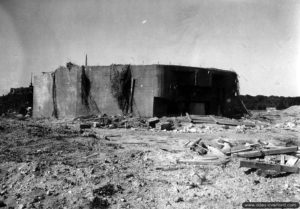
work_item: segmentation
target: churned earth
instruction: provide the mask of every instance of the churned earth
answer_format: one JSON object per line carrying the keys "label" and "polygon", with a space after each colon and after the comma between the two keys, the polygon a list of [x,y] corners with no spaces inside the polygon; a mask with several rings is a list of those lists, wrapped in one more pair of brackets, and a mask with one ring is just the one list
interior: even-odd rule
{"label": "churned earth", "polygon": [[272,201],[295,202],[300,202],[300,181],[299,174],[284,175],[271,178],[260,176],[246,168],[239,168],[239,158],[232,157],[229,163],[222,165],[195,165],[179,164],[178,160],[198,159],[199,155],[188,148],[187,143],[201,138],[205,144],[218,147],[217,140],[221,138],[225,139],[231,143],[234,148],[242,147],[247,143],[253,143],[260,141],[279,146],[300,145],[300,115],[297,108],[275,113],[280,115],[274,121],[261,123],[254,127],[244,127],[224,126],[213,124],[204,124],[194,125],[183,122],[173,131],[161,131],[145,127],[127,128],[92,128],[85,130],[80,130],[80,120],[46,120],[7,118],[0,118],[0,208],[140,208],[195,208],[199,209],[210,208],[242,208],[242,203],[248,201],[257,201],[268,202]]}

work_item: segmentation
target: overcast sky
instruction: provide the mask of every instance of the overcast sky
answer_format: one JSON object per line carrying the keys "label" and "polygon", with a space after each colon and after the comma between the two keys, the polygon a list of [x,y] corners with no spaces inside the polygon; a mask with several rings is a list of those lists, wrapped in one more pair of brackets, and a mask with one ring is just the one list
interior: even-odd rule
{"label": "overcast sky", "polygon": [[84,64],[85,54],[88,53],[88,65],[109,65],[113,63],[124,64],[153,64],[157,63],[220,68],[221,69],[234,70],[239,74],[240,82],[240,90],[242,94],[265,95],[300,96],[300,0],[295,0],[0,0],[0,47],[2,51],[0,58],[0,94],[5,93],[12,87],[24,86],[28,85],[31,71],[36,74],[45,71],[52,71],[70,61],[80,65]]}

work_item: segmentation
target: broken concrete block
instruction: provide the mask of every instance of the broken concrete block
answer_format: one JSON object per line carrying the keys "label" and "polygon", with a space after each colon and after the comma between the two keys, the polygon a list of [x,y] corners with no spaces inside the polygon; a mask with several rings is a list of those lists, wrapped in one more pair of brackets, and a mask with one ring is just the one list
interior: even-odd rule
{"label": "broken concrete block", "polygon": [[157,123],[156,128],[158,128],[160,130],[172,130],[172,124],[169,122],[164,122],[160,123]]}
{"label": "broken concrete block", "polygon": [[159,121],[160,120],[156,117],[154,117],[149,119],[148,118],[147,122],[150,127],[155,128],[155,126]]}
{"label": "broken concrete block", "polygon": [[289,157],[289,158],[286,163],[285,165],[290,166],[294,166],[297,162],[299,159],[298,157],[290,156]]}
{"label": "broken concrete block", "polygon": [[113,121],[109,118],[107,117],[103,117],[99,119],[100,125],[105,126],[110,125],[112,122]]}
{"label": "broken concrete block", "polygon": [[92,127],[92,125],[90,124],[80,124],[80,129],[88,129]]}

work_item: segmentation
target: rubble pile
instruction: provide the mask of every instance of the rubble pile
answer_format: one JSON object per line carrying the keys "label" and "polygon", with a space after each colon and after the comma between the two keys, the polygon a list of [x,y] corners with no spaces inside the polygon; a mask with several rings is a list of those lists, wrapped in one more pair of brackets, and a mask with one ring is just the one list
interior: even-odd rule
{"label": "rubble pile", "polygon": [[151,208],[196,208],[200,205],[206,208],[239,208],[244,202],[265,201],[300,201],[300,184],[299,171],[300,167],[299,112],[288,115],[278,112],[262,113],[239,120],[213,116],[187,115],[183,117],[141,118],[129,116],[119,116],[97,115],[81,117],[71,120],[62,120],[4,117],[0,117],[0,208]]}
{"label": "rubble pile", "polygon": [[111,128],[109,129],[118,128],[132,128],[147,127],[146,120],[146,119],[138,117],[126,116],[117,115],[115,116],[110,116],[103,114],[105,115],[103,115],[95,116],[97,115],[78,117],[80,118],[75,118],[74,121],[80,122],[82,127],[86,126],[87,127],[92,128],[90,127],[99,128]]}

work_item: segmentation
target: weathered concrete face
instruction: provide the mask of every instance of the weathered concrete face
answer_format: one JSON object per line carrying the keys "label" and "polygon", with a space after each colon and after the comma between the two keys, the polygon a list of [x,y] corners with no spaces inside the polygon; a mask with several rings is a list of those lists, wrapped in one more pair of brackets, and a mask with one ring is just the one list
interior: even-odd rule
{"label": "weathered concrete face", "polygon": [[[89,108],[92,113],[104,113],[110,115],[122,114],[122,111],[119,106],[117,100],[112,93],[111,81],[112,71],[112,66],[96,66],[94,67],[88,67],[86,70],[86,75],[90,82]],[[159,89],[158,82],[159,74],[159,70],[157,66],[130,66],[131,73],[132,79],[135,79],[133,103],[133,114],[136,115],[150,117],[153,115],[153,97],[157,96]],[[119,65],[114,66],[114,70],[121,72],[123,67],[125,66]]]}
{"label": "weathered concrete face", "polygon": [[149,117],[153,116],[153,109],[154,97],[159,96],[160,92],[160,87],[159,83],[162,75],[158,66],[154,65],[150,65],[148,66],[131,66],[132,74],[132,78],[135,79],[134,93],[133,102],[133,111],[134,115],[137,115]]}
{"label": "weathered concrete face", "polygon": [[39,118],[42,117],[52,117],[54,112],[53,99],[53,73],[42,73],[41,75],[37,76],[34,77],[34,83],[33,104],[33,117]]}
{"label": "weathered concrete face", "polygon": [[85,96],[82,87],[84,70],[78,66],[74,66],[69,69],[61,67],[55,71],[55,83],[54,81],[55,86],[55,90],[56,102],[54,99],[54,108],[56,108],[58,118],[72,118],[88,114],[88,106],[85,102]]}
{"label": "weathered concrete face", "polygon": [[122,114],[122,112],[118,105],[117,99],[113,97],[112,92],[110,79],[111,73],[111,67],[109,66],[97,66],[93,67],[88,67],[86,71],[86,75],[90,83],[89,100],[89,105],[91,113],[97,114],[101,113],[104,114],[113,115]]}
{"label": "weathered concrete face", "polygon": [[[126,65],[113,65],[109,66],[96,66],[83,68],[78,66],[72,66],[68,68],[62,67],[58,69],[52,74],[44,74],[36,78],[34,96],[34,117],[43,117],[72,118],[84,115],[95,114],[102,114],[115,115],[124,113],[128,113],[128,108],[124,110],[123,104],[131,106],[133,115],[148,117],[178,114],[184,114],[188,112],[200,114],[231,114],[230,105],[226,102],[229,98],[234,99],[238,91],[236,74],[233,72],[228,72],[215,69],[207,69],[177,66],[149,65],[130,66]],[[130,95],[130,85],[128,89],[128,80],[131,84],[135,80],[132,103],[127,99]],[[122,88],[121,95],[126,95],[120,99],[119,88],[125,83],[126,88]],[[116,83],[123,83],[119,87]]]}

